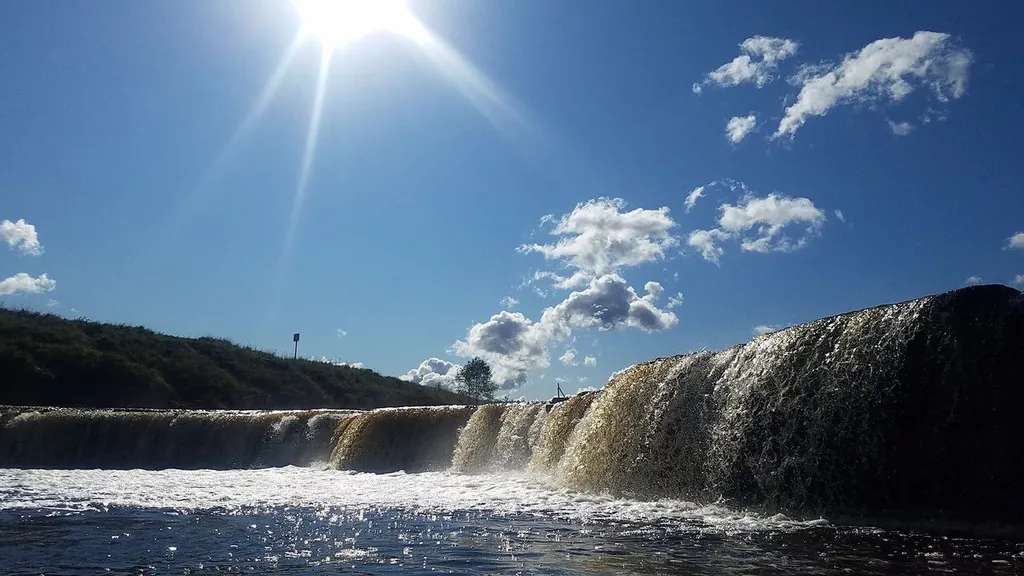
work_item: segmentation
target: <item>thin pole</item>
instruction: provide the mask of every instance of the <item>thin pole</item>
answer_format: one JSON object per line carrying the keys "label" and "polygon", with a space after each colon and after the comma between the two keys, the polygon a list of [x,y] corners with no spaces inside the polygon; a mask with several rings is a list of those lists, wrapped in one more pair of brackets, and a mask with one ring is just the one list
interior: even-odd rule
{"label": "thin pole", "polygon": [[295,349],[294,350],[293,359],[297,359],[297,351],[298,341],[295,341],[294,345]]}

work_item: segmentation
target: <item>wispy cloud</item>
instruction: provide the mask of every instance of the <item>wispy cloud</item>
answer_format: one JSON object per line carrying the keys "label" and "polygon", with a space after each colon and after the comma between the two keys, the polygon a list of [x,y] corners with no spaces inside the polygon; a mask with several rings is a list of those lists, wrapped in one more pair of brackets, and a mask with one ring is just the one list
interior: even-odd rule
{"label": "wispy cloud", "polygon": [[971,276],[966,279],[964,283],[967,285],[974,285],[983,283],[983,278],[979,276]]}
{"label": "wispy cloud", "polygon": [[794,82],[801,87],[795,102],[787,108],[773,137],[793,137],[809,118],[824,116],[837,105],[879,102],[899,102],[919,86],[929,89],[940,103],[962,97],[966,91],[968,71],[973,59],[971,51],[955,45],[949,34],[919,30],[910,38],[884,38],[870,43],[857,52],[846,55],[838,65],[808,68],[794,76]]}
{"label": "wispy cloud", "polygon": [[0,281],[0,295],[12,295],[20,293],[40,293],[53,290],[56,286],[56,282],[48,278],[47,274],[42,274],[38,277],[33,277],[26,273],[22,272]]}
{"label": "wispy cloud", "polygon": [[1013,282],[1016,285],[1024,285],[1024,274],[1017,274]]}
{"label": "wispy cloud", "polygon": [[685,210],[688,214],[693,209],[699,199],[704,196],[705,186],[698,186],[689,193],[684,200]]}
{"label": "wispy cloud", "polygon": [[570,348],[565,351],[562,356],[559,357],[560,362],[565,365],[570,366],[576,366],[579,364],[576,360],[576,353],[575,349]]}
{"label": "wispy cloud", "polygon": [[519,304],[519,300],[511,296],[506,296],[501,299],[499,303],[502,308],[506,310],[513,310]]}
{"label": "wispy cloud", "polygon": [[684,298],[682,293],[677,293],[674,295],[669,297],[669,299],[665,307],[668,311],[678,307],[682,305]]}
{"label": "wispy cloud", "polygon": [[11,249],[17,250],[24,254],[37,256],[43,253],[43,248],[39,241],[37,231],[35,226],[26,222],[23,218],[14,222],[5,219],[0,224],[0,239],[3,239]]}
{"label": "wispy cloud", "polygon": [[728,63],[722,65],[706,75],[702,81],[695,83],[692,88],[694,93],[700,94],[706,86],[713,85],[724,87],[735,86],[749,82],[761,87],[771,80],[774,72],[780,62],[796,54],[799,44],[792,40],[774,37],[755,36],[745,40],[739,45],[741,54]]}
{"label": "wispy cloud", "polygon": [[585,356],[584,361],[584,366],[589,367],[595,367],[597,364],[597,358],[593,356]]}
{"label": "wispy cloud", "polygon": [[752,332],[754,336],[758,336],[775,332],[787,327],[789,325],[759,325],[753,328]]}
{"label": "wispy cloud", "polygon": [[348,336],[348,332],[344,329],[338,328],[336,331],[337,335],[339,338]]}
{"label": "wispy cloud", "polygon": [[900,122],[894,122],[891,120],[887,120],[888,124],[893,134],[900,136],[907,136],[914,130],[914,126],[908,122],[904,121]]}
{"label": "wispy cloud", "polygon": [[744,117],[732,117],[727,123],[725,133],[727,138],[731,143],[736,144],[740,142],[750,133],[755,130],[757,123],[755,115],[751,114]]}

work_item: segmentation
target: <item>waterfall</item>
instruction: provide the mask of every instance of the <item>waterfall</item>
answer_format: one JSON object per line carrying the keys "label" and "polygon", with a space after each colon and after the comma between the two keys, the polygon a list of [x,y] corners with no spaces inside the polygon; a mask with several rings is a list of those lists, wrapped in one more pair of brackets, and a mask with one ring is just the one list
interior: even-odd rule
{"label": "waterfall", "polygon": [[977,286],[916,300],[848,313],[781,330],[719,352],[705,351],[640,363],[614,375],[601,392],[579,394],[558,403],[522,402],[464,406],[391,408],[368,411],[197,411],[83,410],[0,407],[0,466],[85,467],[251,467],[330,461],[332,468],[370,472],[441,470],[464,473],[522,470],[570,488],[645,498],[679,498],[796,513],[932,514],[993,519],[1024,515],[1024,349],[1024,293],[1004,286]]}
{"label": "waterfall", "polygon": [[459,432],[476,408],[468,405],[431,407],[383,408],[352,416],[340,423],[336,432],[330,463],[333,468],[369,472],[389,472],[401,470],[408,472],[445,469],[451,464],[453,452]]}
{"label": "waterfall", "polygon": [[1003,516],[1024,511],[1024,499],[1018,489],[1024,478],[1024,296],[1017,290],[993,286],[965,289],[941,295],[831,317],[759,337],[749,343],[718,352],[703,352],[640,363],[617,375],[596,398],[567,441],[566,451],[555,467],[555,477],[571,488],[606,491],[642,497],[678,497],[702,501],[726,500],[739,504],[792,512],[861,511]]}
{"label": "waterfall", "polygon": [[542,427],[547,415],[543,403],[535,402],[518,403],[494,404],[482,406],[474,413],[459,437],[452,460],[452,470],[464,473],[491,470],[519,470],[528,463],[542,431]]}
{"label": "waterfall", "polygon": [[320,461],[326,462],[330,454],[332,436],[338,423],[355,412],[338,410],[231,411],[169,410],[101,410],[0,407],[0,466],[82,468],[215,469],[304,465]]}

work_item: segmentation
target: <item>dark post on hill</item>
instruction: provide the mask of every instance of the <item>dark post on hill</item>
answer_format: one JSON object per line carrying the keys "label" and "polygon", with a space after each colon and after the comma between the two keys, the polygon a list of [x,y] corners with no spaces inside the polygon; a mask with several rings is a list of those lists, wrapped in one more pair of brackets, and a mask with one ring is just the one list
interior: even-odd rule
{"label": "dark post on hill", "polygon": [[296,333],[293,335],[294,349],[293,359],[297,359],[297,351],[298,343],[300,339],[300,333]]}

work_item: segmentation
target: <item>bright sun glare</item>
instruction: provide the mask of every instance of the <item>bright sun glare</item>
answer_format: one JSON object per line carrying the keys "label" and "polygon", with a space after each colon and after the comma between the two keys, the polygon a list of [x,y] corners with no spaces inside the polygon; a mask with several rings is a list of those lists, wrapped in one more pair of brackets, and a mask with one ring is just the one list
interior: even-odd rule
{"label": "bright sun glare", "polygon": [[409,12],[403,0],[293,0],[293,4],[299,15],[303,34],[317,39],[324,48],[338,48],[369,34],[381,30],[415,38],[419,32],[418,22]]}

